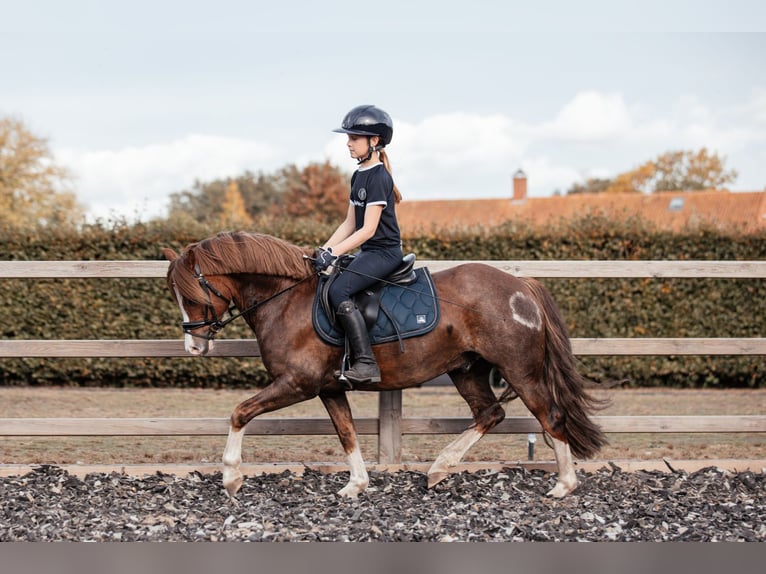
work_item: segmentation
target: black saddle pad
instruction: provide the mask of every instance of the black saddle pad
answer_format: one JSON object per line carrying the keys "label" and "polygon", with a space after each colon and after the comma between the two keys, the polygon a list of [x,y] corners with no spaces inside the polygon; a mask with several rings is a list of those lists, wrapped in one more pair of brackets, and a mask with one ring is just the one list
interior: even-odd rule
{"label": "black saddle pad", "polygon": [[[378,314],[375,324],[370,329],[370,341],[373,345],[426,334],[435,328],[440,318],[439,305],[431,275],[427,268],[419,268],[415,270],[417,281],[407,285],[384,285],[381,294],[381,310]],[[345,337],[342,331],[335,328],[331,323],[325,312],[318,296],[321,291],[323,281],[320,281],[313,306],[312,317],[315,330],[324,341],[335,346],[343,346]],[[392,323],[389,316],[397,323],[396,327]]]}

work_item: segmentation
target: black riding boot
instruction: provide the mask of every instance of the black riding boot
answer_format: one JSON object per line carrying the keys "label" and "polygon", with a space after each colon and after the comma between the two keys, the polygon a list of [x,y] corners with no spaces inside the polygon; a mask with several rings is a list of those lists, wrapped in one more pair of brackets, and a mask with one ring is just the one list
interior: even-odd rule
{"label": "black riding boot", "polygon": [[345,333],[352,351],[353,364],[344,374],[349,381],[360,384],[377,383],[381,381],[379,368],[372,351],[366,324],[360,312],[352,301],[344,301],[339,305],[336,315]]}

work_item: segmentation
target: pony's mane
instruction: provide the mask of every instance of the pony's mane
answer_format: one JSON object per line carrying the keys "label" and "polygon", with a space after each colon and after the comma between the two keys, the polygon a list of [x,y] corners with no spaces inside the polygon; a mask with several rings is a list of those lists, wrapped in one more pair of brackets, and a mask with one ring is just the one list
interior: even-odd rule
{"label": "pony's mane", "polygon": [[186,262],[190,259],[199,266],[200,271],[206,276],[242,273],[248,273],[284,277],[298,280],[304,278],[313,271],[312,264],[303,257],[310,251],[278,238],[264,234],[241,232],[221,232],[214,236],[189,245],[183,249],[178,259],[172,262],[168,274],[168,280],[173,282],[186,297],[199,302],[204,302],[204,295],[194,274],[193,265]]}

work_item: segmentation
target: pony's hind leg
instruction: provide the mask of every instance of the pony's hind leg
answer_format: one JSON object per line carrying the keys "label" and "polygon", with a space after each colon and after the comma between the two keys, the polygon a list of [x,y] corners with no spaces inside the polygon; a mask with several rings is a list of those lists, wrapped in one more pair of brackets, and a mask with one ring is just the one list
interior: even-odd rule
{"label": "pony's hind leg", "polygon": [[332,421],[345,452],[349,466],[350,474],[348,484],[337,493],[341,496],[355,498],[366,489],[369,483],[369,478],[358,442],[357,435],[354,425],[351,411],[345,391],[329,393],[320,393],[320,397]]}
{"label": "pony's hind leg", "polygon": [[571,451],[568,444],[551,436],[553,442],[554,454],[556,459],[558,471],[557,481],[555,485],[546,495],[556,498],[561,498],[573,492],[578,487],[578,480],[575,471]]}
{"label": "pony's hind leg", "polygon": [[455,371],[449,373],[450,377],[461,395],[466,401],[471,409],[474,420],[474,425],[464,431],[461,435],[442,450],[428,471],[428,487],[431,488],[449,476],[449,470],[460,462],[467,451],[483,436],[504,419],[505,412],[498,402],[491,388],[489,381],[489,366],[482,361],[469,372]]}
{"label": "pony's hind leg", "polygon": [[509,372],[504,372],[503,376],[509,384],[508,395],[517,394],[542,426],[544,432],[552,439],[558,472],[556,485],[546,495],[560,499],[575,490],[578,485],[572,455],[565,432],[563,422],[564,418],[562,412],[556,407],[548,390],[541,381],[529,378],[515,377]]}

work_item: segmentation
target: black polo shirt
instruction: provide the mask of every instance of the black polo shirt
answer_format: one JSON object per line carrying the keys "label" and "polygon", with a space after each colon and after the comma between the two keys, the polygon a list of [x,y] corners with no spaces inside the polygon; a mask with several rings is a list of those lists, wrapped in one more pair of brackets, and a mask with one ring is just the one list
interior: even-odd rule
{"label": "black polo shirt", "polygon": [[374,236],[361,246],[362,250],[396,247],[401,245],[400,232],[395,211],[395,200],[393,192],[393,179],[382,163],[366,168],[359,169],[352,175],[350,201],[354,205],[356,230],[363,228],[366,206],[371,205],[383,205],[383,209],[379,223]]}

